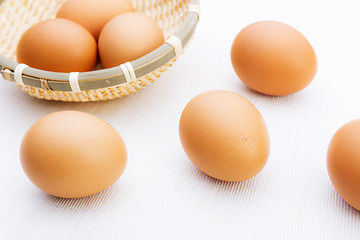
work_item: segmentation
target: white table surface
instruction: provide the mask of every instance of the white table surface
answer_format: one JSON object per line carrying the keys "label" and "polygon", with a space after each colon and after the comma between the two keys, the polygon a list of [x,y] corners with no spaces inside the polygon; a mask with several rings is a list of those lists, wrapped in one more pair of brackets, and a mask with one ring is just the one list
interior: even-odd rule
{"label": "white table surface", "polygon": [[[0,207],[0,239],[337,239],[360,239],[360,214],[344,202],[335,191],[327,175],[326,162],[327,146],[334,132],[342,125],[349,121],[360,117],[360,1],[321,1],[201,0],[201,20],[194,40],[179,61],[154,84],[127,98],[105,102],[80,104],[42,101],[35,99],[25,94],[13,84],[0,80]],[[91,113],[109,122],[121,133],[127,145],[129,155],[127,168],[119,181],[106,191],[88,198],[67,200],[50,196],[37,189],[27,178],[22,170],[19,159],[19,148],[23,135],[34,122],[46,114],[61,110],[76,110]],[[183,152],[178,135],[178,124],[181,113],[188,101],[199,93],[215,89],[227,89],[241,94],[250,100],[259,109],[267,123],[271,138],[271,153],[267,165],[261,173],[251,180],[239,183],[228,183],[215,180],[198,171]],[[258,94],[247,89],[236,76],[231,66],[230,50],[233,39],[244,26],[260,20],[278,20],[293,26],[304,34],[312,44],[318,56],[319,67],[317,76],[309,87],[299,93],[285,97],[271,97]]]}

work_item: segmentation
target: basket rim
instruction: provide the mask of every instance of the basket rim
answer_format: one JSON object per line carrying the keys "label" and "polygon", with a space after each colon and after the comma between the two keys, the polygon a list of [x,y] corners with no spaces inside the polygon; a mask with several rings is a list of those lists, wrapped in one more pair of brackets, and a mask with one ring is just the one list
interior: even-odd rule
{"label": "basket rim", "polygon": [[[22,81],[25,86],[40,88],[44,90],[61,91],[69,92],[74,91],[69,81],[70,73],[63,73],[40,70],[35,68],[27,67],[21,74]],[[129,81],[126,76],[128,73],[124,72],[120,66],[116,66],[116,67],[79,73],[77,80],[80,90],[80,91],[84,91],[100,89],[112,87],[128,83]],[[177,49],[170,42],[166,42],[156,49],[142,57],[132,61],[130,63],[137,79],[157,70],[177,57]],[[190,41],[195,31],[199,18],[200,0],[190,0],[187,15],[173,36],[181,41],[181,45],[185,47]],[[14,74],[15,68],[21,64],[11,60],[0,54],[0,61],[1,73],[4,79],[12,82],[16,82]],[[1,5],[5,0],[0,0]]]}

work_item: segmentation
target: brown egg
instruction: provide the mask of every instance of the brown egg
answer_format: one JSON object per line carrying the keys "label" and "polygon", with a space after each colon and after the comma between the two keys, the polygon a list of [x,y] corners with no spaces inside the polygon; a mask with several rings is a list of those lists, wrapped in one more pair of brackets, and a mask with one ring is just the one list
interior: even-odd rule
{"label": "brown egg", "polygon": [[179,132],[182,145],[188,157],[200,170],[214,178],[227,181],[241,181],[249,179],[255,176],[262,170],[268,159],[270,142],[266,125],[259,111],[246,99],[240,95],[229,91],[210,91],[197,96],[188,103],[183,112],[180,121]]}
{"label": "brown egg", "polygon": [[99,53],[102,64],[106,68],[114,67],[129,61],[132,61],[149,53],[162,45],[165,40],[162,32],[158,25],[150,18],[139,13],[125,13],[114,18],[105,26],[100,35],[99,40]]}
{"label": "brown egg", "polygon": [[360,120],[356,120],[346,124],[337,131],[331,141],[328,149],[327,164],[329,176],[336,190],[345,201],[358,210],[360,210],[360,150],[359,146],[360,142]]}
{"label": "brown egg", "polygon": [[35,123],[27,132],[22,142],[20,155],[22,166],[26,174],[33,183],[39,188],[45,192],[58,197],[69,198],[77,198],[89,196],[104,190],[113,184],[121,175],[125,168],[127,156],[126,147],[119,133],[110,125],[104,121],[96,117],[86,113],[71,111],[63,111],[47,115]]}
{"label": "brown egg", "polygon": [[263,21],[249,25],[240,32],[234,41],[231,52],[231,58],[234,69],[238,76],[244,83],[248,87],[258,92],[265,94],[278,96],[291,94],[299,91],[306,87],[313,79],[317,70],[317,62],[315,53],[312,47],[308,41],[303,35],[293,28],[287,25],[278,22],[270,21]]}
{"label": "brown egg", "polygon": [[84,28],[80,25],[65,19],[52,19],[37,24],[33,26],[22,35],[17,47],[17,61],[20,63],[25,63],[31,67],[43,70],[58,72],[83,72],[92,70],[97,61],[97,45],[95,40],[91,34]]}
{"label": "brown egg", "polygon": [[103,27],[109,21],[114,17],[120,14],[127,12],[133,12],[134,8],[128,0],[67,0],[58,11],[57,16],[59,18],[65,18],[69,20],[73,21],[81,25],[90,31],[93,36],[97,40]]}

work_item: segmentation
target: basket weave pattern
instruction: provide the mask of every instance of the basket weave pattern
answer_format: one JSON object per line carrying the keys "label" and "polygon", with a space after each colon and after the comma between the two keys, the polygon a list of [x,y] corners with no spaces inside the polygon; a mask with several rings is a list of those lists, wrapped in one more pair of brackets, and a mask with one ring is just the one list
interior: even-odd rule
{"label": "basket weave pattern", "polygon": [[[3,36],[0,40],[0,53],[10,59],[16,62],[16,49],[18,41],[24,32],[33,25],[44,20],[55,17],[57,11],[65,0],[5,0],[0,7],[0,30]],[[24,91],[34,97],[41,99],[62,101],[81,102],[108,100],[127,96],[143,88],[152,83],[165,71],[172,66],[176,60],[175,57],[172,61],[153,72],[139,78],[135,81],[108,88],[84,91],[78,93],[46,90],[29,86],[19,86]],[[177,30],[177,29],[184,20],[187,13],[190,0],[131,0],[132,4],[137,11],[144,13],[155,20],[163,31],[166,40]]]}

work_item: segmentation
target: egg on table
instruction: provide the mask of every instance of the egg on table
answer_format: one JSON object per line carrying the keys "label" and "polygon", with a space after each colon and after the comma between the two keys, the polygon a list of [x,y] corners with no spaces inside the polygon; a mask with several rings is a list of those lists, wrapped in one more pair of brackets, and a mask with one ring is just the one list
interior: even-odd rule
{"label": "egg on table", "polygon": [[45,192],[58,197],[69,198],[79,198],[89,196],[104,190],[112,185],[122,174],[126,165],[127,154],[126,147],[122,138],[118,132],[110,125],[104,121],[92,115],[83,112],[67,111],[63,111],[50,114],[37,121],[28,131],[25,135],[22,142],[20,153],[21,163],[24,170],[29,179],[39,188]]}
{"label": "egg on table", "polygon": [[283,23],[272,21],[262,21],[250,25],[244,28],[237,36],[233,43],[231,51],[231,58],[234,69],[237,75],[246,86],[256,91],[264,94],[278,96],[291,94],[301,90],[311,83],[317,71],[317,61],[315,53],[312,47],[308,41],[303,35],[293,28]]}
{"label": "egg on table", "polygon": [[344,200],[357,210],[360,210],[360,134],[360,120],[355,120],[344,125],[336,132],[331,141],[328,148],[327,161],[328,174],[336,190]]}
{"label": "egg on table", "polygon": [[201,94],[190,101],[185,108],[181,116],[179,127],[180,139],[184,150],[190,160],[201,170],[208,175],[217,179],[227,181],[241,181],[249,179],[255,176],[262,170],[266,163],[268,158],[270,145],[268,131],[265,123],[261,115],[254,105],[240,95],[233,92],[217,90],[208,92]]}

